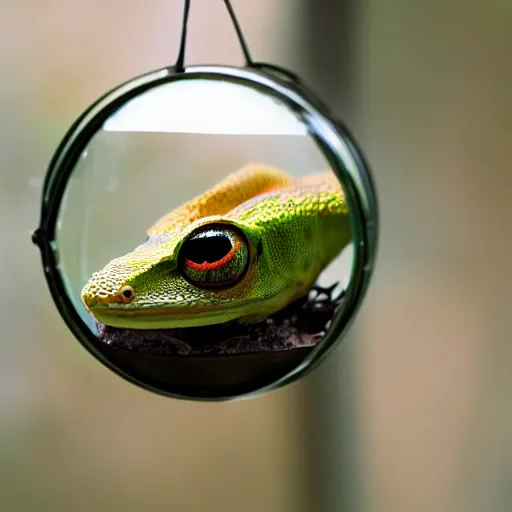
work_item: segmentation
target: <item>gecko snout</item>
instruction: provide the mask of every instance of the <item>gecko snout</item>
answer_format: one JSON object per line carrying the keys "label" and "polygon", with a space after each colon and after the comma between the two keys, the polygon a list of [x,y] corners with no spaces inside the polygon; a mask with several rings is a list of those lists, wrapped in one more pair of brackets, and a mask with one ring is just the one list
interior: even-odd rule
{"label": "gecko snout", "polygon": [[135,297],[135,292],[131,286],[124,284],[116,291],[109,287],[104,287],[100,286],[94,281],[89,281],[82,291],[81,296],[83,302],[88,311],[93,307],[100,305],[106,305],[114,303],[125,304],[132,302]]}

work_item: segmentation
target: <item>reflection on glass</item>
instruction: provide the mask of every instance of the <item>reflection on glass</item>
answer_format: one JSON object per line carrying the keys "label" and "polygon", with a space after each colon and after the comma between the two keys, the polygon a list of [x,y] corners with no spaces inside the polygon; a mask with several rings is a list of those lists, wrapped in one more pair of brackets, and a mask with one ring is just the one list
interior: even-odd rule
{"label": "reflection on glass", "polygon": [[[245,86],[208,80],[178,82],[159,86],[129,102],[112,116],[90,142],[76,166],[60,209],[58,239],[61,273],[74,306],[103,346],[141,357],[128,361],[154,379],[206,393],[216,387],[229,395],[231,385],[248,392],[273,382],[296,368],[311,349],[322,340],[341,304],[340,294],[348,284],[351,262],[351,237],[347,207],[341,187],[301,119],[281,103]],[[172,367],[158,361],[164,356]]]}
{"label": "reflection on glass", "polygon": [[108,131],[159,132],[175,133],[259,135],[307,135],[306,126],[300,122],[292,111],[283,107],[282,103],[269,96],[248,87],[232,83],[207,79],[195,79],[178,81],[162,85],[129,101],[105,122],[104,129]]}

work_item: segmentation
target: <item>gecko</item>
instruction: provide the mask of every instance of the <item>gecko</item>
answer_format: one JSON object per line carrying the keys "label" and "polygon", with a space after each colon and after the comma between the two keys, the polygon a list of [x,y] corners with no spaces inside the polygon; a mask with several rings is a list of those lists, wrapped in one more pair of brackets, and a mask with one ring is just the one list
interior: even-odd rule
{"label": "gecko", "polygon": [[331,171],[298,178],[280,169],[261,164],[251,164],[233,172],[215,186],[165,215],[148,229],[146,241],[127,254],[112,260],[102,269],[92,274],[80,295],[87,310],[100,323],[112,327],[132,329],[161,329],[203,326],[235,321],[253,323],[262,321],[299,298],[306,296],[323,270],[351,241],[351,234],[348,208],[340,183]]}

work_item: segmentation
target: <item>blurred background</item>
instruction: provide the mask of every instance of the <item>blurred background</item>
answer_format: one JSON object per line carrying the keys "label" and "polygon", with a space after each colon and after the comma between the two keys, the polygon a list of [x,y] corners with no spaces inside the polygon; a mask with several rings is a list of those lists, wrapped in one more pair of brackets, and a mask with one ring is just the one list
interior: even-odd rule
{"label": "blurred background", "polygon": [[[174,510],[201,511],[416,511],[506,511],[512,508],[512,356],[510,306],[512,238],[509,233],[511,191],[512,81],[512,3],[501,0],[414,3],[403,0],[352,2],[320,0],[232,1],[255,59],[278,63],[300,74],[352,129],[372,163],[380,196],[382,223],[379,260],[372,286],[350,334],[322,367],[301,381],[257,399],[225,403],[189,403],[159,397],[132,386],[101,366],[75,342],[53,306],[29,232],[38,225],[41,186],[49,159],[66,130],[83,109],[108,89],[136,75],[175,62],[182,12],[181,0],[44,1],[8,0],[2,2],[0,21],[2,80],[0,87],[1,235],[3,355],[0,361],[0,509],[4,511]],[[194,0],[191,9],[187,63],[241,64],[241,54],[222,1]]]}

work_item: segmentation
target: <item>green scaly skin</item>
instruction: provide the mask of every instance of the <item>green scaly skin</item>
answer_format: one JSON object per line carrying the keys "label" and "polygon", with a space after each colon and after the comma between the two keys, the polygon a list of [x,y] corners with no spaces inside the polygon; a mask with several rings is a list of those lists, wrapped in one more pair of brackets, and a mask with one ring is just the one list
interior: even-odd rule
{"label": "green scaly skin", "polygon": [[339,183],[331,172],[296,179],[281,170],[260,165],[252,165],[233,173],[216,186],[169,213],[148,230],[149,239],[132,252],[114,260],[92,275],[82,291],[82,301],[98,322],[114,327],[136,329],[159,329],[211,325],[236,320],[243,322],[259,322],[309,292],[321,272],[351,241],[347,206]]}

